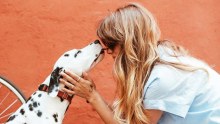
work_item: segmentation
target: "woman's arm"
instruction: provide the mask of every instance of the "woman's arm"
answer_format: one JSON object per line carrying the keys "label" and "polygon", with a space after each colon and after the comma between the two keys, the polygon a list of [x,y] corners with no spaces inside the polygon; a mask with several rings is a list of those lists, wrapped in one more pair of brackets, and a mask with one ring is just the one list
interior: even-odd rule
{"label": "woman's arm", "polygon": [[100,94],[95,90],[94,90],[90,98],[89,102],[97,112],[105,123],[108,124],[117,124],[117,121],[115,120],[114,119],[112,110],[108,106],[102,98]]}
{"label": "woman's arm", "polygon": [[[117,124],[116,120],[114,120],[113,113],[101,96],[96,90],[95,87],[95,85],[92,80],[88,75],[87,73],[83,73],[83,78],[81,78],[75,74],[67,70],[68,71],[62,72],[61,72],[60,76],[61,75],[64,77],[60,79],[61,84],[62,83],[70,89],[65,88],[61,89],[69,94],[77,95],[81,97],[86,99],[93,107],[97,112],[105,123],[108,124]],[[78,83],[77,81],[78,79]]]}

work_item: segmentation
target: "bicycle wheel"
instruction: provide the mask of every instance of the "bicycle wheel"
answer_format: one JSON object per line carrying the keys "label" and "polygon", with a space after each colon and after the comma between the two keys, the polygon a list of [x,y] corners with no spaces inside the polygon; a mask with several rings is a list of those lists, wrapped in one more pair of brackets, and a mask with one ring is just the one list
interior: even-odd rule
{"label": "bicycle wheel", "polygon": [[22,93],[12,82],[1,76],[0,77],[0,123],[2,123],[6,122],[9,116],[23,104],[26,102],[26,98],[25,97]]}

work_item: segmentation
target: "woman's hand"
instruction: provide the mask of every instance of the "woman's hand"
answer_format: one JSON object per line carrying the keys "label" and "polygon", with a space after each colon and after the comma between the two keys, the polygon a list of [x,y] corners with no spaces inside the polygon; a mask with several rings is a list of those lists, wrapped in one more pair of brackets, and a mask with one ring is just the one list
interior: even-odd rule
{"label": "woman's hand", "polygon": [[63,72],[62,71],[60,75],[64,76],[62,77],[64,78],[60,78],[60,82],[62,83],[70,89],[64,88],[62,90],[70,94],[77,95],[84,98],[90,103],[100,116],[106,124],[117,124],[119,123],[115,120],[114,119],[113,113],[99,93],[96,91],[95,86],[95,85],[92,80],[88,75],[88,74],[84,72],[82,78],[71,72],[67,70],[68,71]]}
{"label": "woman's hand", "polygon": [[70,94],[76,95],[86,99],[88,103],[89,102],[91,101],[91,97],[96,88],[94,83],[93,82],[93,81],[86,72],[83,72],[83,73],[82,77],[80,77],[72,72],[68,70],[65,70],[65,72],[62,72],[59,74],[63,76],[63,78],[60,78],[60,82],[64,84],[64,85],[68,87],[68,89],[64,87],[62,90],[67,93]]}

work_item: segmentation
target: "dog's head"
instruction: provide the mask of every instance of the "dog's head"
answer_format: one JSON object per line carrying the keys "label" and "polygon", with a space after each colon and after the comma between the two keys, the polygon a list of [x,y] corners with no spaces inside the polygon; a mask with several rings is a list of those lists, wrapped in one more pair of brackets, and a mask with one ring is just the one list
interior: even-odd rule
{"label": "dog's head", "polygon": [[59,73],[64,70],[66,69],[70,70],[76,74],[80,76],[82,75],[82,72],[87,72],[92,68],[104,58],[104,52],[102,47],[99,41],[97,40],[87,46],[81,49],[74,49],[64,53],[55,63],[53,73],[52,71],[50,78],[49,91],[50,96],[54,96],[53,97],[57,95],[60,86],[59,83],[59,77],[60,79]]}

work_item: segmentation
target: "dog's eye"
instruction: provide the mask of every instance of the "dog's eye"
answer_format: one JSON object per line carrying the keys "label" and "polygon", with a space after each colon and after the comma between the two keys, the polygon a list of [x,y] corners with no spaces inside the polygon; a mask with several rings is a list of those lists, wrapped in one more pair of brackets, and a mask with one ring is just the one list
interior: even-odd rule
{"label": "dog's eye", "polygon": [[70,55],[68,54],[63,55],[66,57],[67,57]]}

